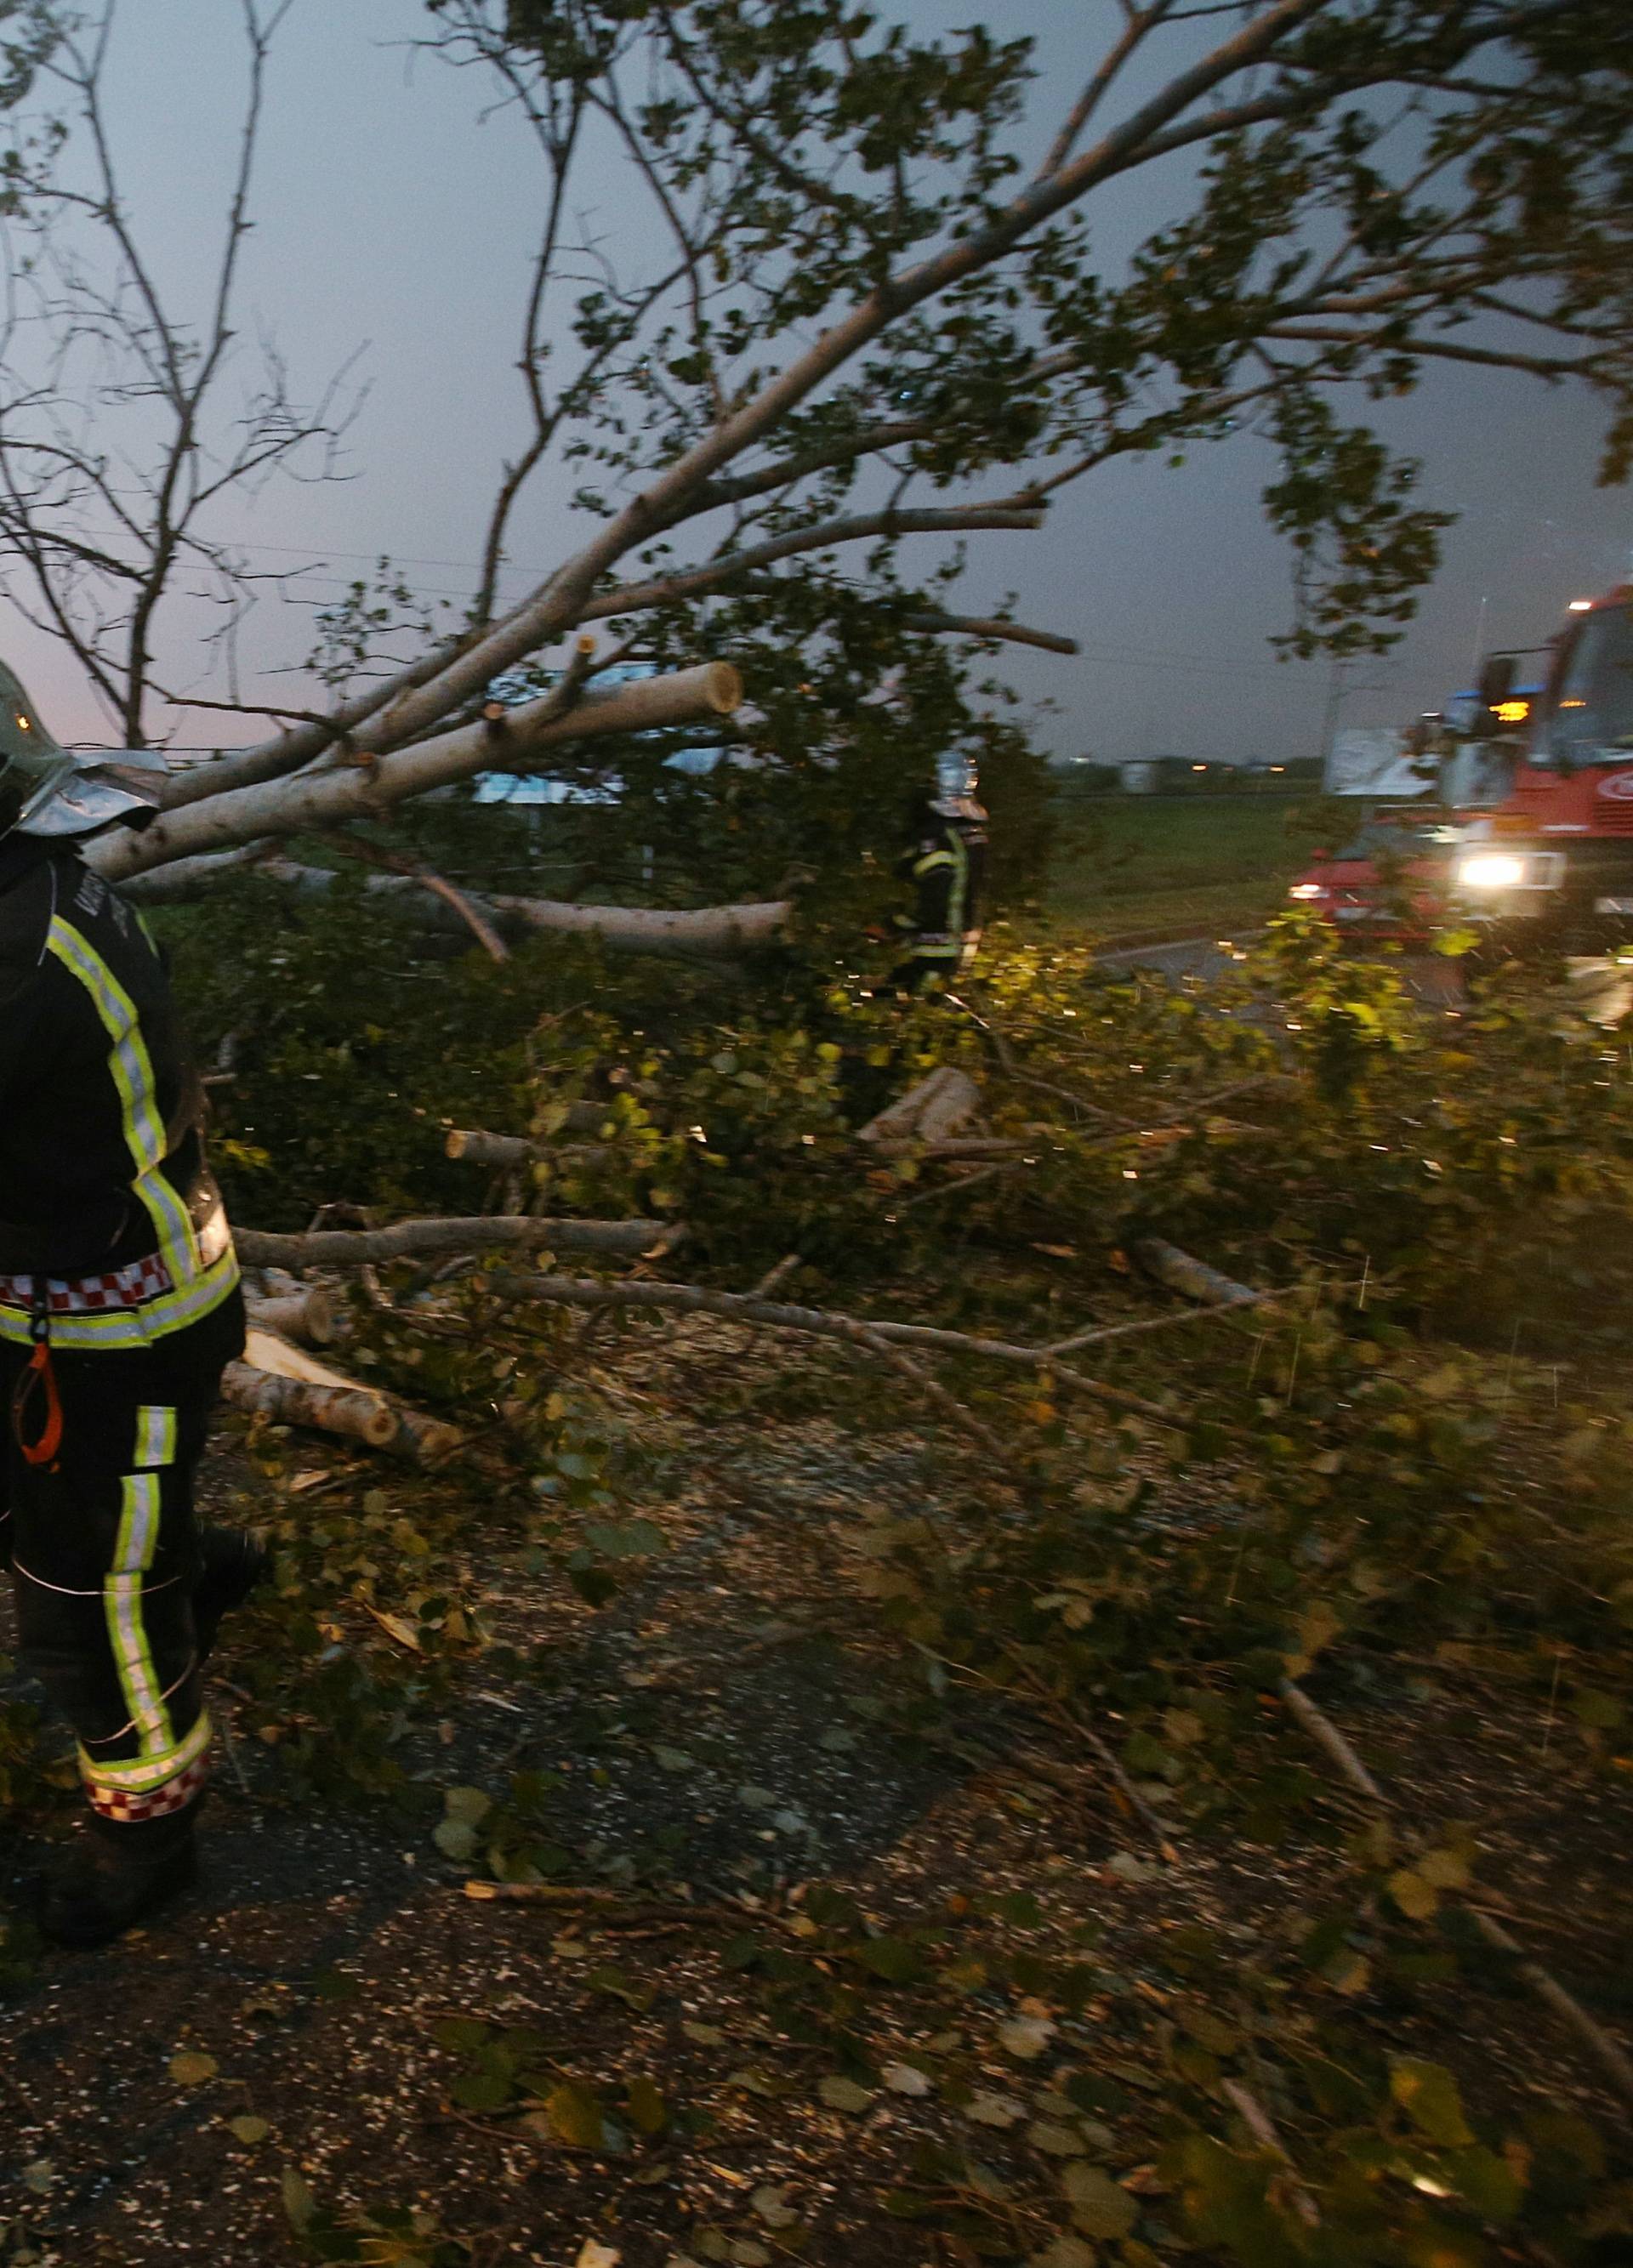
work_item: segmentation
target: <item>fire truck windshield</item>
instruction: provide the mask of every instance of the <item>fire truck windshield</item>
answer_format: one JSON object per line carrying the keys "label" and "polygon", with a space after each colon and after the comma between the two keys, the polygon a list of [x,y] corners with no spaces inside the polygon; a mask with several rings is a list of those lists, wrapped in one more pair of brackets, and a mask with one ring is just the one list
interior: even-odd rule
{"label": "fire truck windshield", "polygon": [[1565,655],[1541,737],[1538,756],[1543,762],[1578,766],[1600,760],[1606,753],[1633,755],[1633,610],[1620,604],[1598,609],[1584,620]]}

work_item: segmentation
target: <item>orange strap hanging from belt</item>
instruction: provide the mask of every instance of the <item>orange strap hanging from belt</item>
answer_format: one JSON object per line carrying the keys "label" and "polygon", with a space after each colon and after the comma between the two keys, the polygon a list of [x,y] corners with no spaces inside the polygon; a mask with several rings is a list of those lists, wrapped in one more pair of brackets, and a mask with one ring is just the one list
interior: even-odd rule
{"label": "orange strap hanging from belt", "polygon": [[[43,1283],[37,1283],[31,1314],[30,1329],[33,1351],[29,1362],[17,1380],[11,1401],[11,1418],[13,1434],[24,1460],[32,1467],[54,1466],[61,1447],[63,1428],[63,1409],[49,1344],[48,1293]],[[45,1396],[45,1420],[37,1436],[31,1442],[26,1434],[29,1405],[40,1390]]]}

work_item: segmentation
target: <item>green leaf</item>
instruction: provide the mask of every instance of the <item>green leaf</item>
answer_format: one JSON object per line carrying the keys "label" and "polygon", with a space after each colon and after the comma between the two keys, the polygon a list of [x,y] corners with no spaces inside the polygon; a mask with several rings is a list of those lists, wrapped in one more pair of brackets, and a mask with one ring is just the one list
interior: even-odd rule
{"label": "green leaf", "polygon": [[234,2117],[228,2122],[229,2130],[239,2141],[247,2146],[253,2146],[265,2139],[270,2132],[270,2122],[257,2116],[247,2114]]}
{"label": "green leaf", "polygon": [[1447,2147],[1464,2147],[1474,2144],[1475,2139],[1465,2119],[1456,2080],[1444,2066],[1412,2058],[1396,2058],[1391,2063],[1390,2088],[1392,2096],[1429,2139]]}
{"label": "green leaf", "polygon": [[1513,2163],[1490,2150],[1478,2146],[1459,2152],[1450,2165],[1459,2191],[1484,2220],[1500,2224],[1511,2220],[1519,2209],[1524,2195],[1524,2180]]}
{"label": "green leaf", "polygon": [[669,2114],[663,2096],[651,2078],[638,2074],[627,2081],[624,2098],[631,2121],[639,2132],[651,2137],[661,2132],[669,2123]]}
{"label": "green leaf", "polygon": [[1016,2098],[990,2091],[976,2093],[962,2108],[962,2115],[972,2123],[1001,2130],[1006,2130],[1018,2124],[1026,2115],[1025,2105]]}
{"label": "green leaf", "polygon": [[443,1855],[456,1864],[466,1864],[473,1856],[479,1840],[477,1828],[468,1822],[454,1818],[445,1818],[433,1829],[432,1839]]}
{"label": "green leaf", "polygon": [[195,2051],[182,2051],[173,2056],[169,2065],[170,2076],[180,2085],[189,2086],[202,2084],[217,2076],[219,2068],[218,2058],[207,2053]]}
{"label": "green leaf", "polygon": [[1075,2161],[1062,2169],[1061,2187],[1067,2198],[1075,2228],[1087,2237],[1109,2240],[1123,2238],[1130,2233],[1139,2214],[1136,2202],[1100,2169]]}
{"label": "green leaf", "polygon": [[474,1827],[485,1818],[492,1808],[492,1800],[483,1790],[470,1786],[454,1786],[444,1792],[445,1814],[447,1819],[465,1822]]}
{"label": "green leaf", "polygon": [[840,2074],[830,2074],[822,2078],[817,2083],[817,2094],[826,2107],[850,2113],[860,2113],[867,2110],[874,2100],[873,2091]]}
{"label": "green leaf", "polygon": [[449,2088],[450,2097],[463,2109],[480,2113],[494,2112],[503,2108],[511,2099],[514,2089],[510,2076],[501,2071],[484,2070],[457,2076]]}
{"label": "green leaf", "polygon": [[473,2053],[487,2043],[492,2027],[479,2020],[456,2017],[440,2021],[432,2029],[432,2036],[437,2044],[451,2051],[465,2054]]}
{"label": "green leaf", "polygon": [[1213,2054],[1223,2057],[1235,2054],[1242,2045],[1242,2036],[1239,2029],[1209,2010],[1200,2009],[1188,2012],[1181,2019],[1185,2030],[1201,2045]]}
{"label": "green leaf", "polygon": [[1371,1978],[1371,1964],[1365,1957],[1345,1947],[1323,1966],[1320,1974],[1335,1991],[1348,1997],[1357,1996],[1367,1989]]}
{"label": "green leaf", "polygon": [[1471,1870],[1467,1858],[1457,1849],[1442,1847],[1421,1855],[1415,1862],[1415,1871],[1427,1882],[1438,1890],[1467,1889],[1471,1881]]}
{"label": "green leaf", "polygon": [[656,1998],[656,1988],[644,1982],[632,1983],[622,1970],[610,1966],[602,1966],[589,1971],[584,1981],[589,1989],[619,1999],[639,2013],[645,2013],[652,2007]]}
{"label": "green leaf", "polygon": [[601,2106],[595,2095],[587,2088],[573,2082],[557,2086],[545,2099],[543,2108],[551,2127],[560,2140],[569,2147],[597,2151],[604,2146],[604,2121]]}
{"label": "green leaf", "polygon": [[1437,1912],[1439,1902],[1437,1891],[1423,1874],[1410,1868],[1400,1868],[1389,1876],[1387,1885],[1390,1896],[1400,1911],[1415,1920],[1428,1920]]}
{"label": "green leaf", "polygon": [[314,2198],[307,2182],[295,2168],[287,2166],[283,2169],[281,2178],[281,2196],[286,2216],[297,2234],[304,2233],[314,2217],[316,2209]]}
{"label": "green leaf", "polygon": [[863,1940],[847,1949],[852,1959],[881,1980],[892,1984],[908,1984],[924,1976],[926,1963],[920,1949],[904,1939],[885,1935]]}

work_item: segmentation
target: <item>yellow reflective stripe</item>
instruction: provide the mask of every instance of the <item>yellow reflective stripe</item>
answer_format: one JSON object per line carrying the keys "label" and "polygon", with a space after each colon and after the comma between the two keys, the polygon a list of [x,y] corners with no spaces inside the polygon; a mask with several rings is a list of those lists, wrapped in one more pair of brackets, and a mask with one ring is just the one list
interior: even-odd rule
{"label": "yellow reflective stripe", "polygon": [[114,1764],[92,1759],[81,1744],[78,1756],[83,1778],[99,1786],[128,1793],[146,1793],[167,1784],[195,1763],[209,1748],[212,1730],[207,1711],[203,1711],[191,1730],[168,1752],[137,1761]]}
{"label": "yellow reflective stripe", "polygon": [[956,877],[950,900],[948,923],[950,930],[961,932],[964,926],[968,902],[969,864],[967,849],[961,838],[957,838],[950,861],[954,865]]}
{"label": "yellow reflective stripe", "polygon": [[125,1142],[136,1167],[135,1190],[153,1224],[158,1247],[178,1285],[197,1276],[201,1266],[197,1239],[188,1211],[159,1169],[166,1154],[165,1126],[158,1103],[157,1083],[135,1005],[100,955],[63,916],[53,917],[48,937],[48,950],[85,986],[111,1044],[107,1064],[121,1101]]}
{"label": "yellow reflective stripe", "polygon": [[[159,1295],[137,1307],[52,1315],[51,1343],[57,1348],[98,1350],[140,1349],[204,1317],[224,1302],[240,1279],[236,1254],[230,1242],[218,1259],[193,1281]],[[28,1315],[19,1309],[0,1306],[0,1339],[20,1346],[30,1344]]]}
{"label": "yellow reflective stripe", "polygon": [[913,872],[915,878],[920,878],[935,870],[954,865],[953,854],[950,850],[943,849],[927,855],[914,865]]}
{"label": "yellow reflective stripe", "polygon": [[174,1732],[153,1660],[143,1611],[144,1582],[156,1550],[160,1519],[160,1481],[153,1471],[127,1475],[122,1481],[122,1502],[113,1564],[103,1584],[105,1621],[128,1712],[139,1734],[144,1756],[168,1756],[175,1748]]}
{"label": "yellow reflective stripe", "polygon": [[152,1221],[157,1239],[157,1250],[164,1256],[174,1281],[181,1284],[197,1275],[199,1267],[197,1241],[189,1214],[163,1174],[157,1172],[139,1178],[134,1188]]}
{"label": "yellow reflective stripe", "polygon": [[151,1067],[134,1003],[99,954],[61,915],[52,917],[47,946],[87,989],[113,1047],[108,1065],[121,1098],[127,1143],[139,1174],[159,1166],[164,1155],[164,1131]]}
{"label": "yellow reflective stripe", "polygon": [[134,1464],[139,1472],[166,1466],[174,1462],[177,1434],[177,1411],[173,1406],[143,1405],[138,1408]]}

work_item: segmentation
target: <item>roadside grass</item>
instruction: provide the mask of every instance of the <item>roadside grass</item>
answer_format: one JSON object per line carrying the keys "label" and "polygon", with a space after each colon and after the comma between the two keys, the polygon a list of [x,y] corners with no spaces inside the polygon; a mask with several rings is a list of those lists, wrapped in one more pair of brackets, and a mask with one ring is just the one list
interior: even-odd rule
{"label": "roadside grass", "polygon": [[1062,831],[1042,910],[1047,926],[1074,936],[1088,931],[1103,939],[1162,934],[1180,936],[1259,924],[1282,906],[1288,884],[1308,860],[1312,839],[1297,825],[1305,799],[1280,796],[1176,798],[1074,795],[1068,788],[1061,792]]}

